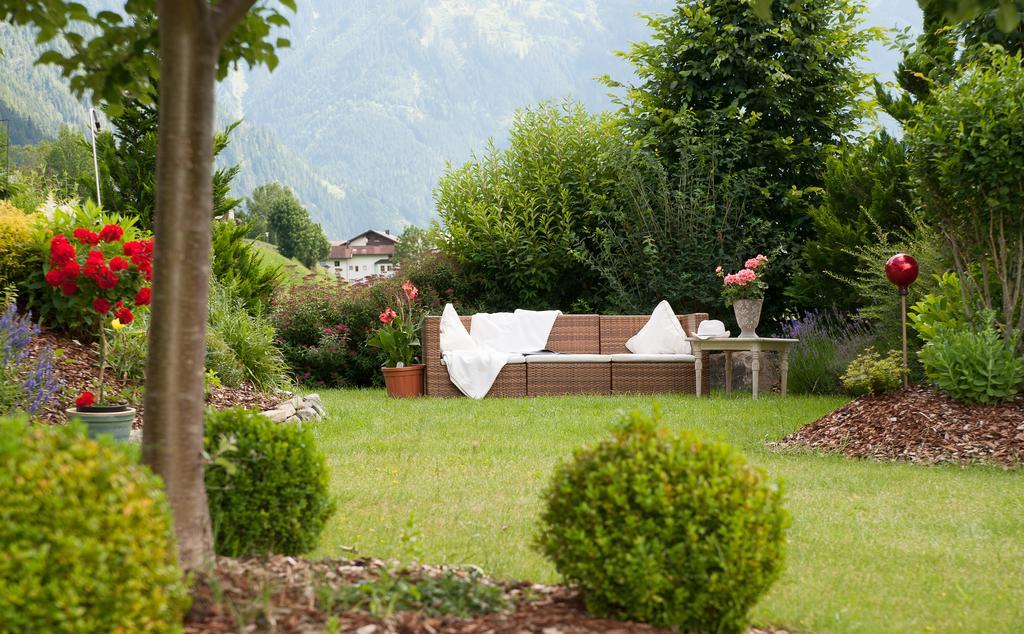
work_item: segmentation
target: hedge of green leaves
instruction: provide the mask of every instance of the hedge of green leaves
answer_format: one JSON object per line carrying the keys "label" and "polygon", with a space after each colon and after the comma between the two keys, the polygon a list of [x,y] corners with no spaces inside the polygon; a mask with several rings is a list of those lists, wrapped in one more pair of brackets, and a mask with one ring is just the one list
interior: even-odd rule
{"label": "hedge of green leaves", "polygon": [[0,633],[53,633],[166,632],[179,628],[189,600],[187,587],[178,566],[170,512],[159,478],[133,461],[123,449],[87,439],[80,425],[58,428],[26,425],[22,420],[2,420],[0,428]]}
{"label": "hedge of green leaves", "polygon": [[322,531],[335,506],[329,494],[328,471],[324,456],[317,448],[310,427],[294,424],[278,424],[257,413],[236,408],[207,414],[204,447],[215,460],[206,469],[205,479],[217,554],[232,556],[278,554],[298,555],[315,549]]}
{"label": "hedge of green leaves", "polygon": [[782,572],[788,515],[782,507],[780,486],[729,446],[719,442],[708,442],[689,432],[674,434],[656,427],[657,411],[653,420],[634,412],[612,437],[592,449],[577,450],[572,461],[559,467],[548,490],[537,545],[567,580],[582,587],[587,610],[599,616],[644,622],[685,631],[740,632],[746,624],[748,611]]}

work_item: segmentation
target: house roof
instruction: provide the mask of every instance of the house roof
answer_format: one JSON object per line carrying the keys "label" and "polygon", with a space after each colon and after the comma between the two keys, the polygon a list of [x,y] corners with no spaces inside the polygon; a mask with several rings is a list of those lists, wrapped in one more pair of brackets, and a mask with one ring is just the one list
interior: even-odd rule
{"label": "house roof", "polygon": [[[350,259],[355,256],[362,255],[377,255],[390,256],[394,254],[396,243],[400,241],[399,237],[390,233],[390,231],[383,231],[370,229],[345,241],[332,241],[328,259],[333,260],[339,260]],[[386,244],[354,246],[351,243],[361,238],[372,236],[380,241],[384,241]]]}

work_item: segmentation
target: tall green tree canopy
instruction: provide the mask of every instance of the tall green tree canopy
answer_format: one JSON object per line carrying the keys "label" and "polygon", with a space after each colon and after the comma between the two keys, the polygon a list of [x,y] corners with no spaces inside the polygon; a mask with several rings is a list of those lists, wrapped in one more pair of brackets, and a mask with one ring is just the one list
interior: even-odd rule
{"label": "tall green tree canopy", "polygon": [[319,224],[314,223],[292,189],[279,183],[269,183],[256,188],[247,203],[248,219],[258,231],[265,229],[266,235],[253,235],[278,246],[280,253],[286,257],[295,258],[310,268],[328,254],[330,245]]}

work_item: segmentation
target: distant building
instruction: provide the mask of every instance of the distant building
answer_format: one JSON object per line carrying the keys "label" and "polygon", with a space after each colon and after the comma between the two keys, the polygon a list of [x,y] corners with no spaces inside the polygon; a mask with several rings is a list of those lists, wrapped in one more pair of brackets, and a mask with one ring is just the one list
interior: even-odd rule
{"label": "distant building", "polygon": [[333,274],[339,279],[352,283],[361,281],[368,277],[376,275],[389,277],[394,274],[394,264],[392,259],[399,237],[391,234],[390,230],[369,230],[346,241],[332,241],[328,257],[320,263],[329,273]]}

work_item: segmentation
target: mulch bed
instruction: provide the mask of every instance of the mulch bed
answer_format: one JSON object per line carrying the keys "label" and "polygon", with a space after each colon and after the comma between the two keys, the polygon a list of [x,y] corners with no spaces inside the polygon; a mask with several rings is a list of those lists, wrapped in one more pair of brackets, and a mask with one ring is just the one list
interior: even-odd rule
{"label": "mulch bed", "polygon": [[[47,404],[39,414],[38,419],[51,424],[64,424],[67,418],[64,410],[72,406],[75,398],[84,390],[93,391],[98,374],[98,355],[93,344],[85,343],[67,336],[43,329],[39,336],[32,338],[30,359],[34,360],[39,351],[46,346],[57,352],[55,362],[56,372],[63,385],[61,393]],[[285,398],[281,395],[275,395],[260,392],[250,385],[244,384],[238,388],[220,387],[211,389],[207,403],[218,410],[236,406],[261,410],[269,409]],[[106,375],[106,388],[113,392],[130,390],[139,386],[118,376],[108,368]],[[131,404],[138,410],[133,428],[141,429],[143,420],[143,408],[140,397]]]}
{"label": "mulch bed", "polygon": [[790,448],[808,448],[838,452],[855,457],[883,460],[901,460],[927,464],[947,462],[959,464],[984,463],[1018,467],[1024,462],[1024,396],[1018,396],[1013,403],[998,405],[969,405],[956,402],[940,391],[922,386],[912,386],[889,395],[861,397],[786,437],[774,446]]}
{"label": "mulch bed", "polygon": [[[215,580],[201,578],[194,587],[192,607],[185,620],[185,633],[190,634],[220,634],[230,632],[271,632],[304,634],[325,631],[329,615],[318,608],[314,588],[325,583],[335,585],[376,579],[389,565],[382,561],[370,559],[310,561],[283,556],[262,559],[244,559],[218,558]],[[363,611],[351,611],[334,614],[338,631],[360,634],[476,634],[494,633],[583,634],[597,633],[632,634],[670,632],[642,624],[599,619],[587,615],[577,592],[567,587],[484,579],[502,589],[511,609],[474,618],[434,617],[417,612],[399,612],[387,618],[377,618]],[[415,565],[406,570],[411,577],[443,575],[445,568]],[[785,634],[784,630],[751,628],[751,634]]]}

